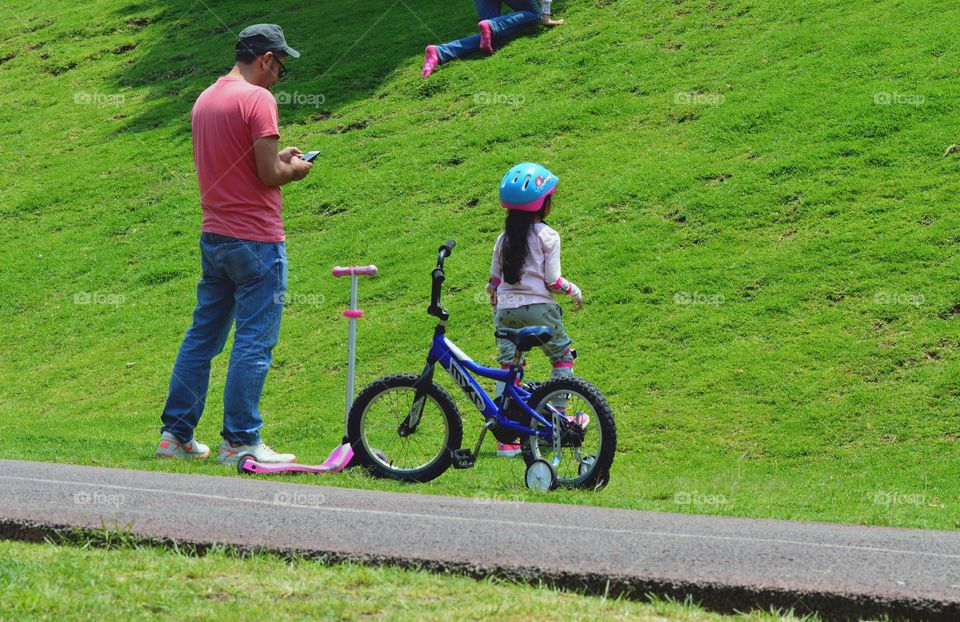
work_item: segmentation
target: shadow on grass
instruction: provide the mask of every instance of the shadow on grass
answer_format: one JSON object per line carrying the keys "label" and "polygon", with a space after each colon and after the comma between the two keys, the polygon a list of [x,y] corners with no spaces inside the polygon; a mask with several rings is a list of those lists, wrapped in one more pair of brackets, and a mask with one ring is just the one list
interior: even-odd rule
{"label": "shadow on grass", "polygon": [[[424,45],[469,33],[474,26],[474,8],[467,0],[350,0],[338,2],[308,3],[281,0],[266,6],[258,1],[180,0],[174,3],[142,2],[130,5],[114,13],[118,22],[150,34],[150,40],[121,50],[130,55],[124,69],[115,78],[118,88],[145,90],[145,105],[120,131],[144,132],[176,123],[189,133],[188,114],[198,94],[231,68],[236,33],[252,23],[269,22],[280,24],[290,45],[303,54],[287,63],[289,76],[271,89],[280,105],[281,126],[326,121],[353,102],[377,96],[379,88],[390,77],[404,71],[412,84],[408,85],[427,98],[436,90],[418,77]],[[332,130],[339,133],[359,128],[355,126],[338,127],[334,118]]]}

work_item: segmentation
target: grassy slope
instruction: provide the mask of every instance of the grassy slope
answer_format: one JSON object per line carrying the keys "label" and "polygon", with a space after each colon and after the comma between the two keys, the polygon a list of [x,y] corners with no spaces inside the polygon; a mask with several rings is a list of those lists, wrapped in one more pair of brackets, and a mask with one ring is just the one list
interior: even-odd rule
{"label": "grassy slope", "polygon": [[450,620],[452,611],[456,620],[554,620],[560,616],[613,620],[645,620],[695,622],[801,620],[793,616],[762,613],[722,616],[688,605],[661,601],[650,604],[590,597],[543,588],[534,588],[496,581],[476,581],[462,577],[387,568],[342,565],[327,566],[307,560],[287,561],[265,555],[242,558],[221,551],[199,558],[152,549],[122,549],[110,551],[0,541],[0,613],[5,619],[42,620],[158,620],[163,619],[208,620],[215,616],[238,620],[288,619],[341,620]]}
{"label": "grassy slope", "polygon": [[[553,224],[563,234],[565,272],[584,288],[590,306],[567,323],[581,353],[578,371],[606,391],[618,416],[620,448],[612,485],[601,494],[556,493],[555,500],[639,508],[958,529],[958,365],[957,156],[942,154],[957,138],[957,7],[948,2],[894,1],[567,1],[558,7],[570,25],[511,43],[491,59],[452,64],[424,83],[416,78],[422,44],[470,30],[469,6],[453,11],[448,0],[307,5],[279,0],[264,15],[261,3],[129,2],[108,0],[71,5],[12,2],[2,18],[0,87],[2,257],[0,315],[0,456],[217,473],[216,465],[158,465],[151,457],[170,368],[190,315],[198,269],[196,234],[199,218],[186,115],[197,94],[228,66],[234,31],[253,21],[279,21],[303,55],[279,90],[325,96],[323,106],[281,106],[283,142],[325,152],[308,180],[285,189],[291,299],[263,402],[269,443],[319,461],[341,434],[346,324],[338,320],[347,292],[327,271],[333,263],[376,261],[383,275],[363,284],[359,384],[388,372],[420,369],[430,334],[428,275],[437,243],[452,236],[461,244],[447,266],[452,336],[482,363],[494,360],[489,309],[478,300],[501,215],[494,189],[502,171],[517,160],[545,160],[563,179]],[[451,472],[419,492],[524,497],[517,462],[486,460],[471,472]],[[216,360],[209,407],[197,437],[215,444],[226,358]],[[79,105],[76,93],[123,94],[123,105]],[[356,474],[324,483],[408,490]],[[79,292],[123,296],[123,304],[75,304]],[[878,106],[874,95],[886,91],[916,102]],[[677,295],[720,303],[676,305]],[[490,93],[521,104],[485,104]],[[469,431],[480,423],[464,406]],[[677,504],[678,493],[704,503]],[[532,374],[548,371],[538,356]]]}

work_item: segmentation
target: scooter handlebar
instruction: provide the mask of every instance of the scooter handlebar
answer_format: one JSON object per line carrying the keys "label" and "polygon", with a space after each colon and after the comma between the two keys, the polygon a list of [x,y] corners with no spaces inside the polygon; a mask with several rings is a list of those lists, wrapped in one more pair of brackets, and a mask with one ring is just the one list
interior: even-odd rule
{"label": "scooter handlebar", "polygon": [[337,266],[332,269],[332,273],[334,277],[353,276],[351,275],[364,276],[375,276],[378,272],[376,265],[369,265],[367,266],[351,266],[345,267]]}

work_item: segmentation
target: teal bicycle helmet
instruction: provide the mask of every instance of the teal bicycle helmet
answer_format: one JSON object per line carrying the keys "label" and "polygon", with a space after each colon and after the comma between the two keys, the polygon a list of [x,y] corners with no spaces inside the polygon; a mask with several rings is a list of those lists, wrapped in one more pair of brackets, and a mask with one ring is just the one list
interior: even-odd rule
{"label": "teal bicycle helmet", "polygon": [[502,206],[507,209],[530,212],[536,212],[541,209],[546,198],[555,192],[558,182],[558,177],[540,164],[526,162],[517,165],[510,169],[504,176],[500,185],[499,195]]}

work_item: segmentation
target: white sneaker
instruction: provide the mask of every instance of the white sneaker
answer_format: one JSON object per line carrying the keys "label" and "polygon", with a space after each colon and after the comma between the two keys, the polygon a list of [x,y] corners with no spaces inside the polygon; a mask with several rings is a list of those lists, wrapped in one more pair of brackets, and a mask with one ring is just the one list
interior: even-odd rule
{"label": "white sneaker", "polygon": [[175,436],[166,431],[162,433],[156,453],[157,458],[180,459],[206,459],[210,453],[209,447],[192,439],[187,443],[180,442]]}
{"label": "white sneaker", "polygon": [[219,464],[230,465],[236,465],[240,456],[245,454],[249,454],[254,456],[257,462],[273,464],[280,463],[289,463],[296,462],[296,456],[293,454],[281,454],[276,452],[266,444],[262,442],[256,445],[235,445],[224,440],[220,448],[217,460]]}

